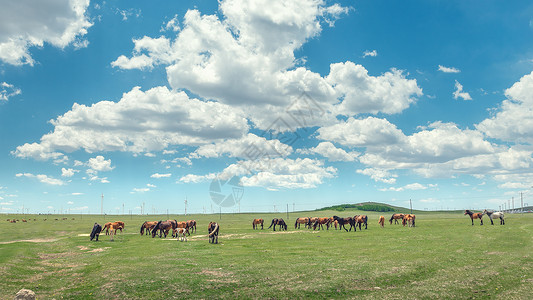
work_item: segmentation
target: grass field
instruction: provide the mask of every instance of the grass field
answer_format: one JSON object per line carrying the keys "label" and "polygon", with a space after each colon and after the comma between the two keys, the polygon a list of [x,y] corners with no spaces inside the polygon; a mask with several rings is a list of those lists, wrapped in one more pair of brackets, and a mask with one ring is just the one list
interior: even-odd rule
{"label": "grass field", "polygon": [[[417,227],[411,228],[388,224],[382,229],[377,226],[378,213],[369,213],[369,228],[358,232],[330,231],[294,230],[294,222],[297,216],[349,216],[363,212],[343,212],[321,211],[309,213],[295,213],[290,215],[288,232],[265,230],[252,230],[251,219],[259,217],[264,218],[268,224],[273,217],[287,218],[286,214],[248,214],[220,215],[192,215],[185,219],[196,219],[199,225],[197,233],[191,235],[188,242],[139,236],[139,228],[143,221],[165,219],[167,216],[106,216],[69,216],[67,221],[54,221],[59,216],[47,216],[48,221],[43,221],[44,216],[31,216],[28,223],[9,223],[4,219],[16,217],[11,214],[0,221],[0,299],[11,299],[20,288],[27,288],[36,292],[38,299],[92,299],[245,298],[323,298],[418,299],[437,298],[460,299],[480,298],[509,299],[533,299],[533,215],[507,215],[505,226],[491,225],[487,218],[484,226],[479,226],[479,220],[473,227],[469,218],[459,213],[417,213]],[[113,241],[101,234],[99,242],[90,242],[88,236],[94,222],[122,220],[126,223],[126,230]],[[207,223],[212,220],[221,223],[219,244],[207,244]],[[169,216],[173,219],[184,220],[183,216]]]}

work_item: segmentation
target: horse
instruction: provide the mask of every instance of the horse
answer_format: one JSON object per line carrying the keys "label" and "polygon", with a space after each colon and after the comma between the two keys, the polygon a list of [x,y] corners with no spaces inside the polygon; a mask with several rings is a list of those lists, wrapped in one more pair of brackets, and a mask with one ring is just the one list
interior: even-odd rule
{"label": "horse", "polygon": [[470,216],[472,223],[472,227],[474,224],[474,219],[480,219],[481,225],[483,225],[483,221],[482,218],[483,214],[481,213],[474,213],[469,210],[465,210],[464,215],[468,215],[467,214]]}
{"label": "horse", "polygon": [[311,218],[305,217],[300,217],[296,219],[294,227],[300,229],[301,224],[304,224],[305,229],[306,228],[311,226]]}
{"label": "horse", "polygon": [[[190,236],[189,226],[189,222],[187,221],[182,221],[178,222],[177,220],[168,220],[172,223],[173,229],[178,228],[182,228],[187,229],[188,236],[189,234]],[[173,233],[173,237],[175,237],[174,235]]]}
{"label": "horse", "polygon": [[384,228],[384,224],[385,220],[384,216],[380,216],[378,221],[378,225],[379,223],[381,227]]}
{"label": "horse", "polygon": [[328,230],[329,230],[330,218],[324,217],[326,218],[318,218],[315,222],[313,226],[313,230],[314,230],[318,227],[319,229],[323,229],[323,225],[326,225],[327,229]]}
{"label": "horse", "polygon": [[259,224],[261,225],[261,230],[263,230],[264,221],[261,217],[260,219],[254,219],[252,224],[253,228],[254,229],[258,228]]}
{"label": "horse", "polygon": [[[118,231],[119,229],[122,234],[122,228],[123,230],[125,226],[124,222],[120,221],[115,221],[117,222],[109,222],[105,223],[103,229],[107,230],[106,231],[106,235],[109,235],[109,230],[114,230],[114,234],[116,234],[117,229]],[[109,229],[112,225],[113,229]]]}
{"label": "horse", "polygon": [[214,243],[218,244],[219,226],[219,224],[215,222],[210,222],[208,226],[208,229],[209,243]]}
{"label": "horse", "polygon": [[486,208],[483,212],[483,214],[487,214],[491,222],[491,225],[494,225],[493,220],[494,218],[499,219],[500,219],[500,225],[505,225],[504,214],[503,212],[499,212],[487,211]]}
{"label": "horse", "polygon": [[141,225],[140,232],[141,236],[144,235],[144,232],[146,228],[146,235],[148,236],[151,232],[152,229],[157,225],[158,221],[146,221]]}
{"label": "horse", "polygon": [[27,222],[27,220],[26,219],[22,219],[22,222]]}
{"label": "horse", "polygon": [[393,219],[395,222],[395,224],[399,224],[398,220],[401,219],[403,220],[404,216],[404,214],[400,214],[402,213],[398,214],[393,214],[390,219],[389,221],[391,226],[392,224]]}
{"label": "horse", "polygon": [[287,230],[287,225],[283,219],[282,218],[276,219],[278,218],[274,218],[271,223],[271,225],[267,228],[269,229],[273,226],[274,226],[273,230],[275,231],[276,224],[280,226],[280,230]]}
{"label": "horse", "polygon": [[173,236],[174,236],[179,240],[181,236],[181,241],[185,241],[186,243],[187,239],[186,234],[189,234],[189,232],[188,228],[175,228],[177,229],[173,229]]}
{"label": "horse", "polygon": [[102,230],[102,226],[97,223],[95,223],[91,232],[90,237],[90,241],[91,241],[96,238],[96,241],[98,241],[99,234],[100,234]]}
{"label": "horse", "polygon": [[359,230],[361,230],[362,223],[363,224],[365,225],[365,229],[367,229],[367,223],[368,219],[367,215],[357,215],[353,217],[355,226],[359,225]]}
{"label": "horse", "polygon": [[165,221],[159,221],[155,226],[152,231],[152,238],[154,238],[157,234],[158,229],[159,231],[159,237],[161,238],[164,233],[164,235],[165,239],[168,234],[169,231],[176,228],[176,226],[173,226],[173,220],[169,220]]}
{"label": "horse", "polygon": [[408,227],[415,227],[415,215],[413,214],[406,214],[403,219],[402,222],[403,226],[408,225]]}
{"label": "horse", "polygon": [[[356,230],[356,229],[354,221],[352,217],[350,217],[342,218],[337,216],[333,216],[334,220],[338,222],[339,226],[339,230],[340,229],[344,228],[347,232],[351,230],[353,226],[354,230],[355,232]],[[350,225],[350,228],[348,231],[345,227],[346,223]]]}
{"label": "horse", "polygon": [[[187,224],[188,229],[192,229],[190,230],[192,232],[196,232],[196,224],[197,224],[195,220],[189,220],[188,219]],[[189,230],[187,230],[188,231],[189,233]],[[189,234],[190,236],[190,233]]]}

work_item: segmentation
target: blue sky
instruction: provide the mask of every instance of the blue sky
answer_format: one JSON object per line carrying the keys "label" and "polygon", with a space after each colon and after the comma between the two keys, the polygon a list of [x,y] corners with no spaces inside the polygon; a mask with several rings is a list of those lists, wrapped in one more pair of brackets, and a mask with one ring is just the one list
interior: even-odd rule
{"label": "blue sky", "polygon": [[[63,0],[45,1],[0,1],[0,193],[1,213],[42,212],[100,213],[100,200],[103,193],[105,213],[140,213],[142,204],[146,213],[184,213],[186,199],[188,212],[285,211],[313,209],[328,205],[374,201],[408,207],[410,198],[417,209],[498,209],[513,198],[518,207],[521,193],[525,202],[533,205],[533,5],[528,1],[316,1],[112,1]],[[220,207],[216,196],[234,196]]]}

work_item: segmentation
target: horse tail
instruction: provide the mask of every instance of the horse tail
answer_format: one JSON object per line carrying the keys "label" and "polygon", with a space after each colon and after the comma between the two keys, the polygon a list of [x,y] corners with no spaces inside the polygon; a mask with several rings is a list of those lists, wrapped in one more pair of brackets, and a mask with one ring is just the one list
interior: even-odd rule
{"label": "horse tail", "polygon": [[140,230],[140,234],[143,235],[144,235],[144,231],[145,225],[147,222],[146,220],[141,226]]}
{"label": "horse tail", "polygon": [[209,237],[210,237],[216,234],[218,231],[219,226],[218,223],[215,223],[215,228],[209,233]]}

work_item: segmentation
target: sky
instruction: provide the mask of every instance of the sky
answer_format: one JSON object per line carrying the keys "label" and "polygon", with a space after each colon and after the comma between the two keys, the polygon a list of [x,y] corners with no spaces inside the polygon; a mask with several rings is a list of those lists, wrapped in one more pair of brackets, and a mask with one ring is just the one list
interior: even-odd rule
{"label": "sky", "polygon": [[0,212],[5,213],[69,213],[98,214],[147,213],[278,212],[308,210],[337,204],[373,201],[423,210],[504,208],[519,207],[521,201],[533,206],[533,4],[529,1],[383,1],[267,0],[176,1],[0,0]]}

